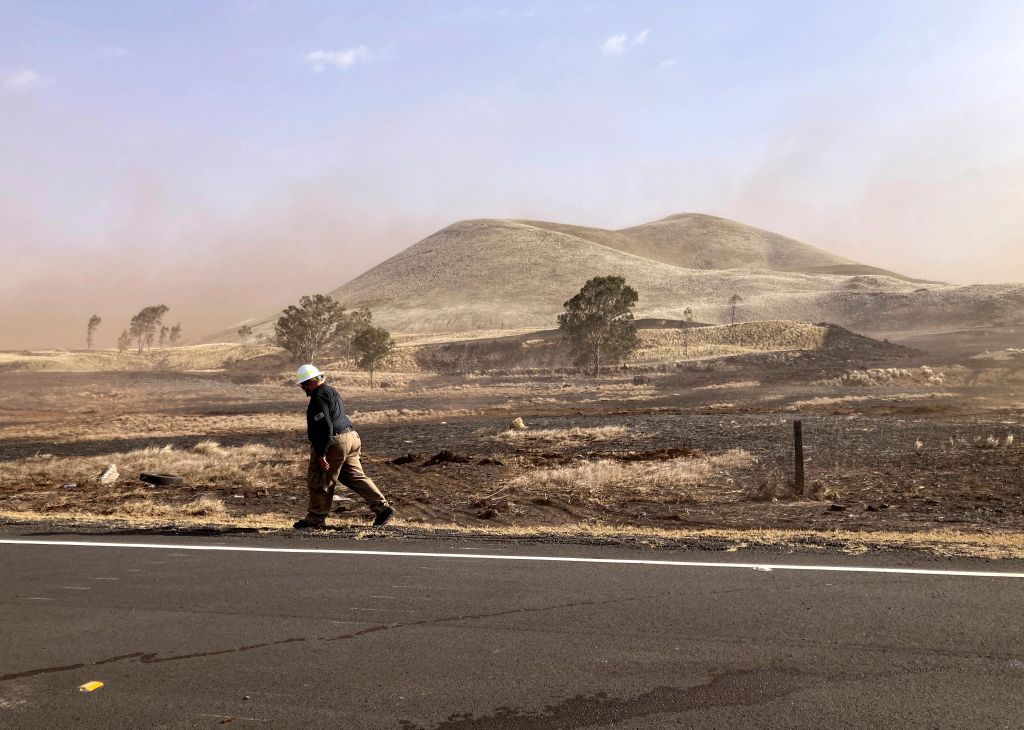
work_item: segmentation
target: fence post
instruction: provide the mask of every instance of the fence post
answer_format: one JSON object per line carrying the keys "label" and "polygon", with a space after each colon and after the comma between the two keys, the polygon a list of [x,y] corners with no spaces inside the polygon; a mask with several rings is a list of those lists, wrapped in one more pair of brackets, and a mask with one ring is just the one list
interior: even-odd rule
{"label": "fence post", "polygon": [[796,495],[803,495],[805,487],[804,472],[804,463],[802,433],[802,422],[798,420],[793,421],[794,433],[795,459],[795,471],[794,490]]}

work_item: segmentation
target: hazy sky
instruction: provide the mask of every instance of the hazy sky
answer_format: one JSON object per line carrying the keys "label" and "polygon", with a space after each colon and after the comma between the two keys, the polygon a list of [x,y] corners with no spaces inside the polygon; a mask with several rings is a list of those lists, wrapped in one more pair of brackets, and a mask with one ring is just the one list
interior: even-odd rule
{"label": "hazy sky", "polygon": [[162,302],[188,338],[278,310],[303,294],[329,291],[451,221],[472,217],[538,218],[603,227],[625,227],[679,212],[708,212],[770,229],[856,259],[917,276],[965,283],[1024,280],[1024,4],[1019,1],[625,2],[214,2],[12,2],[0,0],[0,348],[82,345],[89,314],[103,317],[97,343],[111,346],[135,310]]}

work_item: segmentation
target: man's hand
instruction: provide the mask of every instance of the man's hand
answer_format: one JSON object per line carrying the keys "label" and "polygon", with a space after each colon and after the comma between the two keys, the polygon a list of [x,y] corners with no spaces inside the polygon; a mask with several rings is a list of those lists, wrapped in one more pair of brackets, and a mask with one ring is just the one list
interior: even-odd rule
{"label": "man's hand", "polygon": [[330,465],[326,457],[327,456],[320,456],[318,462],[319,468],[323,471],[330,471]]}

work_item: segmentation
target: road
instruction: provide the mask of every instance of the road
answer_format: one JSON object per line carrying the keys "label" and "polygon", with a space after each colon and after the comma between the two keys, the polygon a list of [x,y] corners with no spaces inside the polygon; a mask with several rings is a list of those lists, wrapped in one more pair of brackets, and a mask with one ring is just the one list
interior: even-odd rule
{"label": "road", "polygon": [[[0,534],[0,727],[304,727],[429,729],[661,728],[1020,727],[1024,724],[1024,563],[947,560],[902,556],[837,556],[756,552],[653,551],[615,547],[389,539],[354,540],[328,536],[265,536],[43,535],[6,528]],[[903,568],[931,571],[970,571],[979,575],[883,571]],[[78,689],[90,680],[104,685],[90,693]]]}

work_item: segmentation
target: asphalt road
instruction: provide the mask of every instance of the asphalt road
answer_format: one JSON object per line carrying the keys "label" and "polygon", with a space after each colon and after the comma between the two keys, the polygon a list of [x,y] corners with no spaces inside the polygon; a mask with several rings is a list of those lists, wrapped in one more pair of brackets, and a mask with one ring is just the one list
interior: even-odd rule
{"label": "asphalt road", "polygon": [[[948,561],[885,557],[651,551],[604,547],[302,537],[41,536],[6,529],[0,549],[0,728],[213,727],[217,726],[439,729],[658,728],[844,728],[848,727],[1017,728],[1024,726],[1024,564],[1018,562]],[[1017,573],[1020,577],[971,576],[783,569],[782,564]],[[711,566],[471,558],[482,555],[715,563]],[[43,545],[30,540],[152,544],[163,548]],[[191,549],[227,547],[311,550],[306,552]],[[369,555],[366,551],[455,555]],[[79,691],[90,680],[104,683],[93,692]]]}

